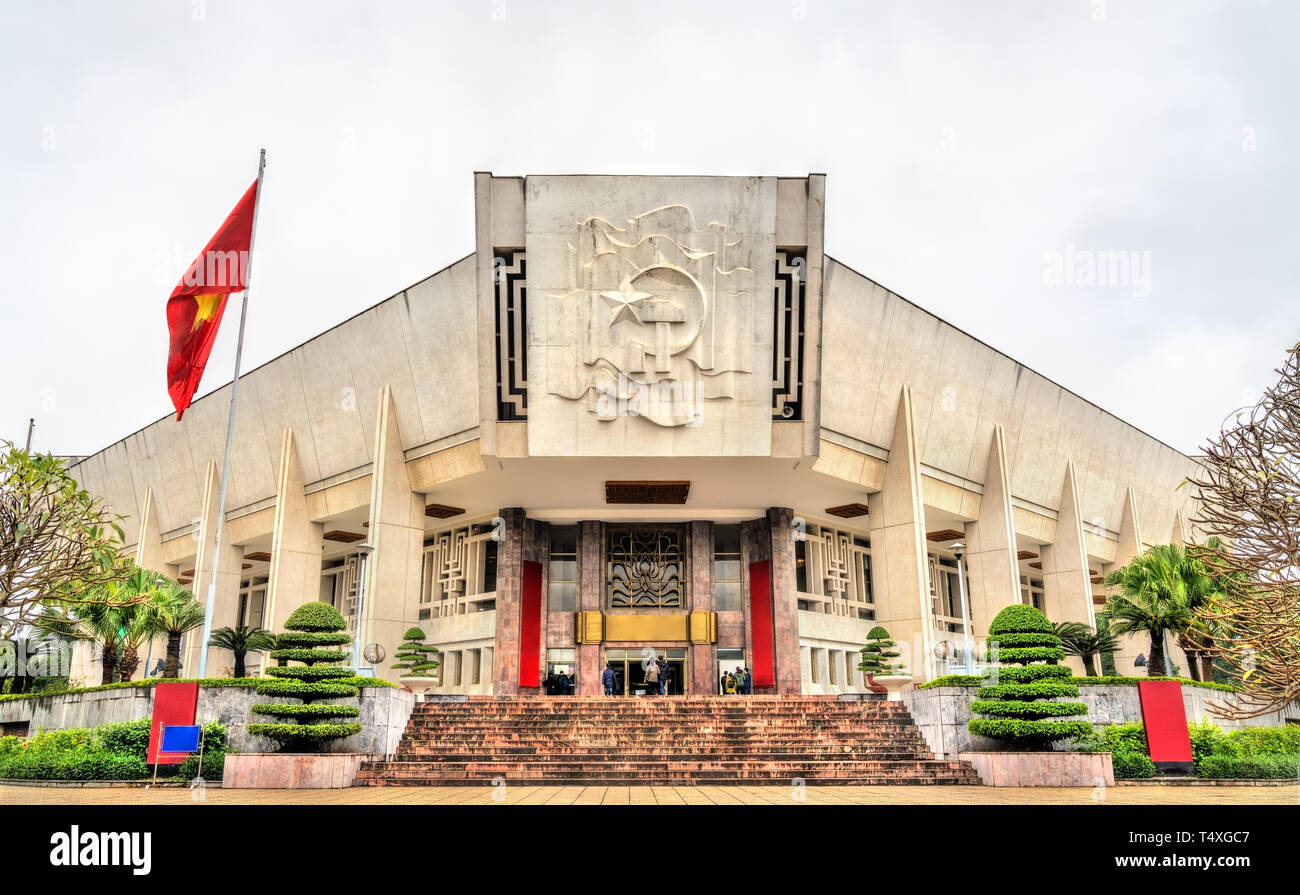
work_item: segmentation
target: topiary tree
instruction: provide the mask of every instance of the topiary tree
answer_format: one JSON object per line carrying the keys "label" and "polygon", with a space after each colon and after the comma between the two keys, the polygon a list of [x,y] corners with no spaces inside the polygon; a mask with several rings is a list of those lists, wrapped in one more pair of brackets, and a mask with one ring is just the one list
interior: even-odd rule
{"label": "topiary tree", "polygon": [[404,641],[398,648],[394,658],[398,660],[390,667],[403,670],[402,678],[429,677],[428,673],[440,666],[440,662],[431,657],[440,652],[436,646],[424,644],[425,634],[419,627],[413,627],[404,632]]}
{"label": "topiary tree", "polygon": [[1016,749],[1043,749],[1056,740],[1085,736],[1092,733],[1092,725],[1086,720],[1062,720],[1088,714],[1088,707],[1084,703],[1056,701],[1061,697],[1079,697],[1078,688],[1068,681],[1072,674],[1068,665],[1038,664],[1064,660],[1065,653],[1050,621],[1038,610],[1029,605],[1006,606],[989,625],[988,660],[999,662],[1000,667],[983,672],[986,679],[996,673],[996,681],[987,681],[970,707],[974,713],[985,716],[972,719],[968,724],[970,733],[1006,741]]}
{"label": "topiary tree", "polygon": [[276,637],[276,648],[269,653],[270,658],[299,664],[283,664],[264,669],[270,678],[257,685],[256,693],[266,696],[298,698],[300,703],[259,703],[252,706],[254,713],[289,720],[276,723],[253,723],[248,725],[249,734],[270,738],[280,744],[280,751],[324,751],[329,741],[359,733],[363,727],[358,723],[337,723],[334,719],[360,716],[358,706],[335,703],[316,704],[317,700],[356,697],[359,689],[338,679],[352,678],[353,669],[340,665],[350,657],[341,649],[331,649],[351,642],[344,619],[338,611],[324,602],[310,602],[301,606],[291,614],[285,623],[286,632]]}
{"label": "topiary tree", "polygon": [[874,626],[867,635],[867,645],[861,650],[862,658],[857,670],[865,672],[871,677],[878,675],[882,676],[901,673],[903,669],[901,665],[891,664],[888,660],[899,657],[900,653],[891,649],[896,645],[890,638],[889,632],[881,626]]}

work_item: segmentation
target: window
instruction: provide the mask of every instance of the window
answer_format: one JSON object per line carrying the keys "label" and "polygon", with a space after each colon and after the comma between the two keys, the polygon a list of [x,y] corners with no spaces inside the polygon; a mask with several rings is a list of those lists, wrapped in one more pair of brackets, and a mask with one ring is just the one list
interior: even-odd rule
{"label": "window", "polygon": [[875,616],[871,576],[870,543],[866,535],[823,524],[808,522],[801,532],[796,532],[795,553],[796,585],[804,610],[859,619],[872,620]]}
{"label": "window", "polygon": [[429,537],[425,542],[420,604],[430,606],[430,617],[437,618],[482,611],[484,604],[495,600],[498,549],[497,532],[492,523],[488,521],[446,529]]}
{"label": "window", "polygon": [[239,594],[239,604],[237,622],[238,626],[264,627],[264,612],[268,577],[255,577],[243,583]]}
{"label": "window", "polygon": [[1022,602],[1042,611],[1043,607],[1043,580],[1023,575],[1020,578],[1022,597]]}
{"label": "window", "polygon": [[714,607],[715,611],[738,611],[743,609],[743,602],[741,576],[741,549],[739,525],[715,525],[714,530],[714,590],[715,596]]}
{"label": "window", "polygon": [[465,654],[469,663],[469,684],[476,685],[480,683],[481,649],[469,649]]}
{"label": "window", "polygon": [[[958,563],[956,558],[929,553],[930,586],[933,599],[932,603],[936,629],[942,632],[959,633],[964,632],[962,591],[958,573]],[[970,612],[969,596],[966,605],[966,613],[973,625],[974,619]],[[970,595],[968,574],[965,582],[966,594]]]}
{"label": "window", "polygon": [[577,607],[577,526],[552,525],[550,529],[550,550],[548,584],[548,608],[552,611],[575,611]]}
{"label": "window", "polygon": [[683,578],[683,532],[681,526],[608,525],[606,531],[606,582],[608,606],[614,608],[680,609],[685,605]]}

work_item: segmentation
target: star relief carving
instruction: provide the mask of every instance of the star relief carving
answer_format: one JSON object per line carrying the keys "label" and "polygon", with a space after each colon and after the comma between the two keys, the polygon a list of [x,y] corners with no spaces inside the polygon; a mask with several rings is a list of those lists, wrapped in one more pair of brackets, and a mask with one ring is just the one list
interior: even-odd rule
{"label": "star relief carving", "polygon": [[632,285],[630,277],[625,275],[619,290],[599,293],[614,312],[610,327],[616,324],[623,319],[627,319],[639,324],[642,322],[637,312],[637,306],[642,302],[653,297],[651,293],[637,291]]}

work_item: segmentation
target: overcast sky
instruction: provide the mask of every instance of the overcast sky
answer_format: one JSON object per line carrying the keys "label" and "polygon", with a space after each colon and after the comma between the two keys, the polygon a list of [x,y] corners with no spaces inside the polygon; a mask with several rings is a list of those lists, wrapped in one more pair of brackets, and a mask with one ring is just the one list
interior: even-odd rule
{"label": "overcast sky", "polygon": [[[1257,396],[1300,333],[1296,299],[1300,3],[1078,0],[1014,2],[574,2],[503,0],[433,3],[234,2],[220,1],[5,3],[0,34],[2,245],[0,437],[22,442],[28,417],[37,417],[35,448],[56,453],[90,454],[167,414],[165,301],[173,285],[255,176],[258,147],[269,157],[255,256],[244,369],[262,363],[473,251],[472,173],[827,174],[826,252],[1165,442],[1193,453],[1233,409]],[[1068,252],[1138,252],[1126,281],[1090,286],[1052,264]],[[229,380],[238,306],[228,314],[199,394]]]}

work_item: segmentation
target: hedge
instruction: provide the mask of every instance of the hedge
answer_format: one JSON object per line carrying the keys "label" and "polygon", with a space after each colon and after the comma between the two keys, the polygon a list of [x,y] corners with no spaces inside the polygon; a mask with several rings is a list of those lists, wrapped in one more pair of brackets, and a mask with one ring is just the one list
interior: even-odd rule
{"label": "hedge", "polygon": [[[350,658],[345,652],[335,650],[298,648],[275,649],[267,654],[270,658],[276,660],[284,659],[305,662],[336,662],[345,661]],[[271,669],[267,668],[269,674]]]}
{"label": "hedge", "polygon": [[13,694],[0,695],[0,702],[29,699],[34,699],[51,696],[70,695],[137,687],[142,688],[153,687],[160,683],[197,683],[202,687],[255,687],[260,678],[216,678],[194,679],[154,679],[118,682],[110,684],[59,690],[48,690],[35,693]]}
{"label": "hedge", "polygon": [[313,724],[307,725],[297,724],[251,723],[246,726],[251,735],[266,737],[284,743],[292,743],[340,738],[353,735],[362,731],[362,725],[358,723],[338,724]]}
{"label": "hedge", "polygon": [[1038,742],[1044,743],[1057,739],[1085,736],[1093,730],[1092,723],[1085,721],[1063,721],[1029,720],[998,718],[974,718],[968,724],[968,729],[972,734],[994,738],[1018,741],[1022,743]]}
{"label": "hedge", "polygon": [[1198,762],[1195,769],[1196,777],[1204,779],[1294,779],[1300,777],[1300,757],[1295,755],[1285,756],[1269,756],[1241,757],[1226,755],[1211,755]]}
{"label": "hedge", "polygon": [[1086,716],[1089,710],[1084,703],[1066,702],[1026,701],[1020,702],[1004,699],[989,699],[987,700],[975,700],[970,704],[973,713],[1033,719],[1038,718]]}
{"label": "hedge", "polygon": [[[1052,676],[1069,677],[1070,682],[1076,686],[1135,686],[1142,681],[1178,681],[1187,686],[1231,692],[1236,692],[1237,688],[1231,685],[1209,682],[1197,681],[1185,678],[1158,677],[1092,676],[1083,676],[1071,677],[1069,666],[1028,666],[1024,668],[999,668],[1000,677],[1010,680],[1009,673],[1018,675],[1024,672],[1040,673],[1045,669],[1058,669],[1042,676]],[[982,676],[962,675],[946,675],[918,685],[915,688],[919,690],[948,686],[979,686],[985,681]]]}
{"label": "hedge", "polygon": [[345,633],[315,632],[300,632],[296,631],[283,633],[276,637],[277,645],[281,643],[287,644],[291,643],[306,646],[311,645],[318,646],[341,645],[351,643],[352,637]]}
{"label": "hedge", "polygon": [[1078,689],[1067,682],[1047,681],[1040,681],[1026,684],[1007,684],[984,687],[980,688],[977,695],[982,699],[991,700],[995,699],[1010,700],[1032,700],[1062,697],[1078,697]]}
{"label": "hedge", "polygon": [[267,679],[256,689],[259,695],[302,698],[341,698],[357,696],[357,687],[350,682],[354,679],[310,683],[293,680],[281,680]]}
{"label": "hedge", "polygon": [[1156,773],[1155,765],[1145,753],[1139,752],[1117,752],[1112,754],[1112,765],[1114,777],[1118,779],[1142,779],[1154,777]]}
{"label": "hedge", "polygon": [[302,680],[309,679],[327,679],[353,676],[350,668],[336,665],[314,666],[305,666],[273,666],[265,669],[268,676],[272,678],[281,678]]}
{"label": "hedge", "polygon": [[[1043,645],[1044,646],[1008,648],[999,650],[996,654],[997,661],[1007,663],[1040,661],[1047,662],[1065,660],[1065,650],[1058,646]],[[1066,677],[1070,674],[1068,666],[1045,666],[1049,667],[1061,667],[1066,669]],[[994,653],[990,649],[989,656],[991,662],[994,658]]]}
{"label": "hedge", "polygon": [[309,718],[314,717],[360,717],[361,709],[355,706],[276,703],[260,703],[251,706],[251,710],[260,714],[266,714],[278,717]]}
{"label": "hedge", "polygon": [[[146,758],[151,721],[147,718],[107,725],[97,728],[42,732],[24,740],[12,736],[0,738],[0,778],[42,780],[140,780],[150,776]],[[220,759],[227,750],[227,732],[224,726],[215,722],[204,723],[204,777],[210,779],[220,779]],[[209,776],[209,758],[216,759],[213,776]],[[185,773],[186,763],[181,763],[178,773]],[[186,759],[197,766],[197,758]]]}

